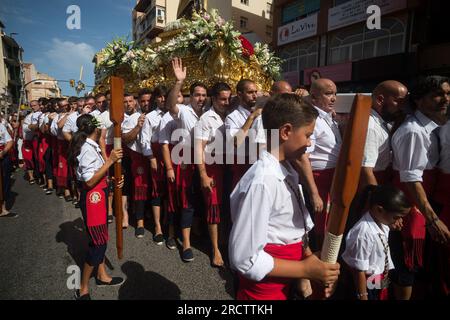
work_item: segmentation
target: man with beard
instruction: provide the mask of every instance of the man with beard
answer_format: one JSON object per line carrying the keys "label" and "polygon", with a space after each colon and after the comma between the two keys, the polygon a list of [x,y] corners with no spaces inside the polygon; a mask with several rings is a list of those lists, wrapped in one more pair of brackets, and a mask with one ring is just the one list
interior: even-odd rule
{"label": "man with beard", "polygon": [[200,175],[201,185],[203,193],[209,233],[212,245],[212,252],[211,263],[213,267],[222,267],[224,263],[219,247],[219,235],[218,226],[221,221],[221,216],[223,213],[222,205],[224,164],[224,154],[225,130],[224,121],[227,115],[230,105],[231,89],[226,83],[216,83],[212,89],[212,106],[210,110],[203,114],[196,126],[195,131],[195,149],[200,163],[197,164]]}
{"label": "man with beard", "polygon": [[390,182],[391,178],[390,174],[391,160],[390,135],[391,131],[390,127],[391,123],[399,119],[404,114],[402,110],[406,100],[408,92],[407,88],[399,82],[391,80],[387,80],[379,84],[374,90],[372,94],[372,108],[369,120],[367,135],[361,172],[360,185],[361,191],[366,185],[370,185],[386,184]]}
{"label": "man with beard", "polygon": [[[252,164],[249,157],[254,155],[249,154],[246,149],[254,150],[257,145],[256,137],[258,136],[255,127],[257,124],[257,119],[261,117],[262,110],[262,106],[256,106],[257,94],[257,88],[255,82],[247,79],[240,80],[236,87],[239,103],[238,107],[225,118],[225,127],[228,141],[230,139],[234,140],[232,144],[236,150],[233,166],[231,167],[232,175],[232,190],[236,186],[238,182]],[[258,126],[261,128],[264,126]]]}
{"label": "man with beard", "polygon": [[143,156],[141,146],[139,142],[140,138],[141,130],[144,124],[146,115],[136,111],[137,103],[134,97],[130,94],[125,94],[124,98],[125,114],[124,120],[122,124],[122,140],[124,144],[124,153],[123,164],[125,168],[125,178],[124,195],[132,196],[133,208],[137,223],[134,235],[138,238],[144,238],[144,226],[145,204],[149,199],[148,190],[149,185],[148,180],[149,172],[145,157]]}
{"label": "man with beard", "polygon": [[[190,105],[181,105],[177,103],[178,98],[184,82],[186,78],[186,67],[183,68],[182,59],[176,58],[172,61],[173,70],[176,78],[176,82],[169,94],[167,104],[169,111],[175,118],[180,120],[180,127],[182,131],[182,140],[177,146],[177,150],[182,149],[179,180],[180,184],[179,194],[180,196],[181,216],[180,223],[182,231],[183,243],[183,247],[182,260],[188,262],[194,260],[193,252],[190,243],[190,233],[192,225],[194,212],[194,199],[195,195],[193,191],[195,183],[195,172],[193,140],[194,128],[203,113],[203,109],[207,98],[207,88],[204,84],[198,83],[194,83],[190,88]],[[176,163],[180,159],[172,159]]]}
{"label": "man with beard", "polygon": [[140,109],[139,111],[143,114],[148,114],[151,110],[152,107],[151,104],[152,93],[150,89],[145,88],[141,90],[140,90],[138,94],[138,101]]}
{"label": "man with beard", "polygon": [[[450,83],[448,78],[437,76],[428,76],[419,80],[411,93],[410,98],[414,113],[405,120],[392,137],[394,180],[397,185],[404,190],[410,200],[415,206],[403,223],[403,228],[401,232],[395,232],[391,234],[390,244],[393,260],[396,267],[391,277],[395,285],[395,295],[397,299],[407,300],[411,298],[414,284],[418,294],[426,293],[418,288],[416,278],[418,271],[423,271],[422,267],[425,267],[426,274],[431,275],[434,271],[427,268],[428,260],[424,259],[425,240],[430,240],[426,235],[426,230],[433,241],[443,245],[448,245],[450,241],[450,233],[447,227],[439,217],[438,212],[430,201],[436,185],[436,167],[439,161],[439,125],[445,124],[447,108],[450,102]],[[429,242],[430,246],[437,244]]]}

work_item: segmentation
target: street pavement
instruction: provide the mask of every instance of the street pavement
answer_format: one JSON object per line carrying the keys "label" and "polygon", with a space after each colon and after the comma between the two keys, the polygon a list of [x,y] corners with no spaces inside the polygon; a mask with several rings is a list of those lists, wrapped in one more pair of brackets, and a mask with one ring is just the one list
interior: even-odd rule
{"label": "street pavement", "polygon": [[[14,173],[14,184],[12,189],[15,197],[11,211],[20,214],[17,218],[0,218],[0,299],[17,299],[62,300],[73,299],[74,290],[67,287],[72,283],[73,266],[82,266],[87,245],[87,241],[80,210],[53,195],[47,196],[38,185],[30,185],[23,178],[23,171],[19,170]],[[90,282],[92,298],[98,300],[127,300],[134,299],[183,300],[190,299],[195,300],[216,299],[225,300],[232,299],[233,291],[233,280],[230,271],[210,267],[208,238],[193,237],[194,262],[184,263],[180,256],[180,249],[171,251],[165,246],[156,246],[152,240],[152,228],[147,226],[144,239],[136,239],[132,225],[124,231],[124,258],[119,262],[115,247],[115,227],[114,223],[109,226],[110,240],[108,244],[107,257],[108,272],[114,276],[123,276],[126,280],[120,287],[110,288],[97,288],[93,277]]]}

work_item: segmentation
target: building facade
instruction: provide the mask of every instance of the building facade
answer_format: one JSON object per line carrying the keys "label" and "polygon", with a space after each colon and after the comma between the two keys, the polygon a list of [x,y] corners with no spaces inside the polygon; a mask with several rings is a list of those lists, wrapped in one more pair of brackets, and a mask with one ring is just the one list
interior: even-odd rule
{"label": "building facade", "polygon": [[22,60],[23,50],[13,37],[7,35],[4,31],[5,26],[0,21],[0,36],[1,38],[0,49],[0,103],[3,111],[6,107],[17,108],[20,102],[23,78],[22,65]]}
{"label": "building facade", "polygon": [[[418,74],[435,73],[450,75],[450,38],[445,16],[450,6],[450,2],[441,0],[430,1],[422,0],[300,0],[274,0],[274,31],[273,42],[279,56],[285,60],[283,67],[283,77],[295,85],[310,85],[311,81],[319,77],[329,78],[338,83],[340,92],[370,92],[378,82],[388,79],[396,79],[407,83]],[[381,9],[380,28],[375,28],[367,22],[373,22],[373,15],[366,12],[368,7],[375,4]]]}
{"label": "building facade", "polygon": [[26,85],[25,89],[27,100],[28,101],[36,100],[42,97],[47,98],[57,98],[61,97],[61,90],[58,85],[58,83],[55,79],[46,74],[38,72],[35,67],[33,63],[24,63],[24,68],[25,81]]}
{"label": "building facade", "polygon": [[226,20],[233,20],[235,28],[242,33],[253,43],[258,41],[268,43],[272,42],[272,0],[138,0],[136,5],[132,13],[133,39],[137,44],[145,44],[159,41],[157,35],[163,31],[168,23],[175,21],[179,18],[189,16],[194,8],[198,10],[205,10],[218,9],[222,17]]}

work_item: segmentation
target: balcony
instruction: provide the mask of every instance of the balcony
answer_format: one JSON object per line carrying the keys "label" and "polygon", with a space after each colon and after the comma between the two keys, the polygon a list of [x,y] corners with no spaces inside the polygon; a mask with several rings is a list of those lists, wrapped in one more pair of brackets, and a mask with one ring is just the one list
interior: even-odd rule
{"label": "balcony", "polygon": [[166,26],[165,19],[165,9],[156,5],[148,14],[140,19],[140,23],[138,23],[138,34],[140,34],[139,40],[147,38],[152,39],[164,30],[165,24]]}

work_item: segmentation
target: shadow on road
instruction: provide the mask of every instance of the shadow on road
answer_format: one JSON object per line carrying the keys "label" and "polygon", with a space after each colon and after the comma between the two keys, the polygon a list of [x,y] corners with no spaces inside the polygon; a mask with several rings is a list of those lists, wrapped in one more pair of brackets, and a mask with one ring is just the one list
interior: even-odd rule
{"label": "shadow on road", "polygon": [[126,275],[127,279],[119,290],[119,300],[180,300],[180,296],[181,292],[178,286],[174,283],[154,272],[146,271],[142,265],[133,261],[126,261],[121,268],[123,273]]}
{"label": "shadow on road", "polygon": [[88,241],[87,236],[84,229],[84,223],[81,217],[75,220],[63,223],[59,226],[60,230],[56,236],[56,240],[59,244],[62,242],[66,244],[68,252],[79,267],[82,268],[84,263],[85,256],[88,249]]}

